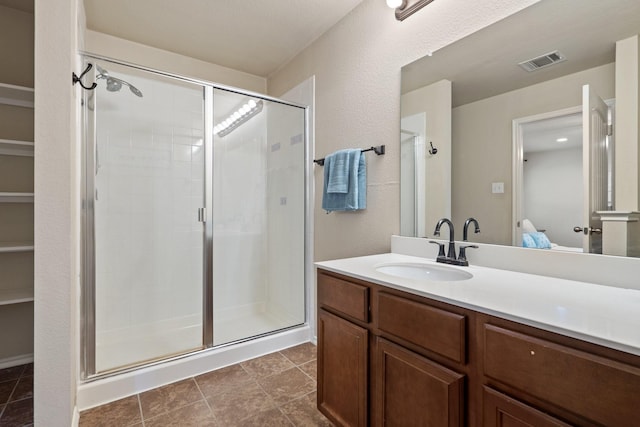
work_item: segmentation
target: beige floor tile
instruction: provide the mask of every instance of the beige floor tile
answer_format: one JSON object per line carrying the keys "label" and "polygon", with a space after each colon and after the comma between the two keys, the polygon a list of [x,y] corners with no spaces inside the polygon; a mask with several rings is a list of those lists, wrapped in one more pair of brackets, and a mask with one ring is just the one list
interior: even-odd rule
{"label": "beige floor tile", "polygon": [[20,377],[25,368],[25,365],[21,365],[7,368],[0,369],[0,382],[5,381],[21,378]]}
{"label": "beige floor tile", "polygon": [[293,368],[283,372],[267,377],[258,379],[258,382],[271,398],[275,401],[277,405],[281,405],[295,399],[303,396],[315,390],[316,386],[315,382],[297,368]]}
{"label": "beige floor tile", "polygon": [[268,376],[277,373],[293,368],[294,364],[288,359],[279,353],[276,352],[257,358],[249,360],[240,364],[251,376],[255,378]]}
{"label": "beige floor tile", "polygon": [[300,369],[305,373],[311,377],[314,381],[317,381],[317,362],[318,361],[314,360],[298,366],[299,370]]}
{"label": "beige floor tile", "polygon": [[185,427],[210,427],[219,426],[216,422],[213,414],[206,402],[203,400],[169,412],[165,414],[149,419],[145,419],[145,427],[172,427],[176,426]]}
{"label": "beige floor tile", "polygon": [[[141,427],[143,413],[145,427],[179,426],[184,427],[237,426],[284,427],[331,426],[330,422],[316,410],[316,347],[309,343],[237,364],[169,385],[83,412],[80,419],[80,427],[90,426]],[[15,376],[16,372],[3,372],[8,376]]]}
{"label": "beige floor tile", "polygon": [[0,426],[4,427],[7,426],[29,426],[33,424],[33,398],[28,398],[17,401],[14,401],[7,404],[2,414],[2,418],[0,420]]}
{"label": "beige floor tile", "polygon": [[217,394],[223,393],[229,389],[246,382],[252,381],[252,377],[238,364],[236,364],[197,376],[195,379],[200,389],[206,398],[208,398]]}
{"label": "beige floor tile", "polygon": [[317,410],[316,404],[317,396],[315,391],[307,395],[281,406],[280,409],[296,426],[332,426],[333,424]]}
{"label": "beige floor tile", "polygon": [[275,403],[255,381],[250,381],[228,388],[225,392],[217,394],[207,399],[217,421],[222,425],[229,425],[243,420],[253,415],[275,408]]}
{"label": "beige floor tile", "polygon": [[12,401],[22,400],[26,398],[33,397],[33,376],[22,376],[18,382],[16,386],[10,399]]}
{"label": "beige floor tile", "polygon": [[81,412],[79,427],[91,426],[89,427],[131,426],[142,422],[137,395],[115,401],[108,404]]}
{"label": "beige floor tile", "polygon": [[14,390],[19,380],[15,379],[11,380],[0,382],[0,405],[7,403]]}
{"label": "beige floor tile", "polygon": [[305,343],[300,345],[299,345],[280,351],[280,353],[297,365],[303,364],[317,358],[317,347],[311,343]]}
{"label": "beige floor tile", "polygon": [[294,426],[286,416],[281,411],[276,408],[270,410],[264,411],[253,415],[241,421],[236,422],[232,422],[226,426],[233,427],[292,427]]}
{"label": "beige floor tile", "polygon": [[200,392],[193,378],[166,385],[140,394],[140,402],[144,419],[148,419],[179,408],[198,401],[204,400],[204,396]]}

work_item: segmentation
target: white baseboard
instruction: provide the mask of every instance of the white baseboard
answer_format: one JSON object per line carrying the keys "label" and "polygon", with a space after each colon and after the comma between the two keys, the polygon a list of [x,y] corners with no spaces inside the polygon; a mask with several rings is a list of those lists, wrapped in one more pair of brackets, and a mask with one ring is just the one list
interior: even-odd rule
{"label": "white baseboard", "polygon": [[73,414],[71,427],[78,427],[79,425],[79,420],[80,416],[78,407],[76,404],[73,409]]}
{"label": "white baseboard", "polygon": [[34,358],[33,352],[29,354],[25,354],[2,359],[0,359],[0,369],[21,365],[33,362]]}

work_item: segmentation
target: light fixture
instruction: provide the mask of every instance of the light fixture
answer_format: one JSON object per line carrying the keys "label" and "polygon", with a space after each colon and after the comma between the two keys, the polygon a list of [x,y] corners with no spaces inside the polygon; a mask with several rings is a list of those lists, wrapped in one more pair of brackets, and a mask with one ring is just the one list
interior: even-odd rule
{"label": "light fixture", "polygon": [[561,143],[567,142],[568,140],[568,138],[564,137],[563,137],[556,139],[556,142]]}
{"label": "light fixture", "polygon": [[422,8],[435,0],[386,0],[387,5],[391,8],[395,8],[395,15],[397,20],[402,21]]}
{"label": "light fixture", "polygon": [[404,8],[402,7],[406,6],[406,0],[386,0],[386,2],[387,6],[393,9],[400,8]]}
{"label": "light fixture", "polygon": [[227,135],[241,125],[262,111],[263,105],[263,100],[256,101],[251,99],[227,117],[227,118],[216,125],[213,130],[214,134],[223,137]]}

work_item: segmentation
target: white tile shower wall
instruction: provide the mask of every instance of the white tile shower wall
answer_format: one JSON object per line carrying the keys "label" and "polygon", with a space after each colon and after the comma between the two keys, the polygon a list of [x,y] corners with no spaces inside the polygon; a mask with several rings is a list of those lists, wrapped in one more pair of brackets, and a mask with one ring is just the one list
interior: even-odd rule
{"label": "white tile shower wall", "polygon": [[[196,347],[201,344],[202,270],[203,225],[197,221],[197,208],[204,205],[204,180],[202,90],[196,87],[188,88],[164,82],[126,76],[128,80],[142,91],[145,97],[140,99],[125,91],[112,93],[103,91],[98,93],[98,169],[96,177],[98,196],[96,203],[96,273],[97,277],[96,294],[97,364],[98,370]],[[187,340],[167,339],[176,334],[176,328],[186,331]],[[145,346],[131,345],[143,335]],[[120,348],[113,341],[114,336],[120,336]]]}
{"label": "white tile shower wall", "polygon": [[[220,330],[223,320],[239,317],[250,312],[260,310],[265,299],[265,258],[266,166],[266,105],[261,112],[226,136],[214,138],[214,156],[213,160],[214,188],[213,196],[214,240],[213,268],[214,272],[214,344],[219,344],[230,335]],[[248,99],[244,96],[216,89],[214,96],[214,110],[218,104],[218,111],[214,111],[214,121],[223,119]],[[223,111],[222,105],[229,105],[228,111]]]}
{"label": "white tile shower wall", "polygon": [[304,252],[305,178],[304,109],[271,103],[267,116],[268,124],[268,144],[269,148],[267,153],[268,167],[267,179],[269,191],[267,199],[267,239],[268,249],[266,310],[285,327],[304,322]]}

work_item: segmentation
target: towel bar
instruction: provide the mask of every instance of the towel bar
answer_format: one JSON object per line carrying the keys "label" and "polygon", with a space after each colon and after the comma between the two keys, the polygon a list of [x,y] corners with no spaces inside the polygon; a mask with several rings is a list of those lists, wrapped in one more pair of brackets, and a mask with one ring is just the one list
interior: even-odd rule
{"label": "towel bar", "polygon": [[[373,151],[378,155],[384,155],[385,153],[385,145],[381,145],[379,146],[373,146],[367,149],[362,149],[361,152],[364,152]],[[324,158],[320,158],[322,159],[314,159],[313,162],[321,166],[325,165],[324,164]]]}

